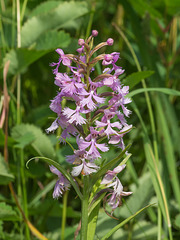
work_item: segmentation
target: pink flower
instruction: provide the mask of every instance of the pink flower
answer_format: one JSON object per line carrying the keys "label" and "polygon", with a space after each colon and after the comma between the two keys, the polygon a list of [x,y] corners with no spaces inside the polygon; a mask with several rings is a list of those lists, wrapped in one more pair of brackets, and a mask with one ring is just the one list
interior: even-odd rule
{"label": "pink flower", "polygon": [[106,145],[106,144],[102,143],[104,144],[98,144],[96,141],[97,137],[100,132],[96,131],[93,127],[90,127],[90,134],[86,137],[86,141],[81,138],[78,141],[78,145],[80,150],[84,150],[88,148],[89,146],[89,150],[87,150],[87,154],[88,156],[90,155],[95,158],[101,158],[101,156],[98,150],[97,149],[97,148],[101,150],[103,152],[105,152],[109,150],[109,149]]}
{"label": "pink flower", "polygon": [[53,198],[57,198],[61,196],[63,193],[65,191],[69,189],[70,185],[69,181],[65,178],[59,170],[52,165],[50,167],[50,171],[58,176],[58,179],[55,185],[53,194]]}
{"label": "pink flower", "polygon": [[95,101],[99,104],[100,104],[104,103],[105,99],[101,97],[99,97],[95,91],[96,90],[91,90],[90,92],[84,91],[82,94],[86,97],[81,101],[81,105],[84,106],[82,107],[87,106],[88,109],[92,111],[97,107],[97,103],[96,105]]}
{"label": "pink flower", "polygon": [[109,194],[111,197],[108,201],[108,203],[111,207],[113,210],[118,207],[119,204],[121,199],[121,196],[127,196],[133,193],[131,192],[125,192],[123,191],[123,187],[119,179],[116,175],[122,171],[125,167],[126,166],[125,164],[121,166],[117,166],[117,167],[112,170],[114,171],[109,170],[106,174],[101,182],[101,184],[105,184],[108,188],[113,187],[113,192]]}
{"label": "pink flower", "polygon": [[64,65],[70,67],[71,63],[71,61],[64,53],[62,49],[56,49],[56,51],[60,56],[58,63],[51,63],[50,66],[54,66],[58,65],[57,66],[53,71],[54,74],[57,74],[58,73],[58,69],[60,65],[61,61],[63,64]]}
{"label": "pink flower", "polygon": [[98,171],[96,170],[100,168],[95,164],[91,162],[86,162],[86,160],[84,159],[82,159],[82,163],[79,166],[73,167],[73,169],[71,173],[74,177],[79,175],[81,173],[84,175],[88,175],[92,173]]}
{"label": "pink flower", "polygon": [[68,108],[69,107],[64,108],[63,113],[68,119],[68,121],[70,124],[75,123],[77,126],[78,124],[81,125],[86,123],[86,119],[80,115],[80,112],[84,112],[86,111],[82,110],[81,106],[78,106],[78,104],[75,110]]}

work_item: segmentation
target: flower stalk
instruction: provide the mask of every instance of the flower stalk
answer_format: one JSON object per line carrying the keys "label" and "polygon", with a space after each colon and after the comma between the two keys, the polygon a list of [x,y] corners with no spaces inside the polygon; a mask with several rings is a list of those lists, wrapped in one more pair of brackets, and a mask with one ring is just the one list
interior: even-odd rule
{"label": "flower stalk", "polygon": [[88,176],[84,176],[83,179],[83,194],[82,205],[82,209],[81,226],[81,240],[87,240],[88,221],[88,210],[89,194],[89,180]]}
{"label": "flower stalk", "polygon": [[[77,149],[73,149],[73,155],[66,156],[66,160],[70,165],[71,176],[61,167],[56,168],[57,164],[50,166],[51,172],[57,175],[58,179],[55,186],[53,194],[53,199],[62,196],[63,192],[68,190],[70,186],[69,179],[81,199],[82,206],[81,223],[81,240],[86,240],[87,238],[90,196],[94,199],[104,199],[104,203],[109,205],[112,210],[111,214],[120,205],[122,197],[132,194],[132,192],[123,192],[123,186],[116,175],[126,167],[125,163],[120,164],[120,159],[124,154],[128,155],[123,139],[124,135],[132,129],[132,126],[127,124],[126,118],[131,113],[126,106],[132,100],[126,97],[129,92],[129,87],[121,84],[119,77],[124,71],[117,63],[120,53],[116,52],[109,54],[97,54],[98,50],[106,46],[112,46],[114,41],[110,38],[94,47],[94,39],[98,34],[97,30],[93,30],[91,36],[86,39],[78,39],[79,48],[77,49],[78,55],[69,54],[65,54],[62,49],[55,50],[59,55],[59,62],[50,64],[54,67],[53,72],[55,76],[55,84],[59,87],[59,91],[56,97],[51,101],[50,108],[57,114],[57,118],[47,130],[47,133],[53,132],[61,126],[61,130],[60,142],[68,143],[67,139],[71,136],[76,137]],[[123,150],[122,153],[116,158],[110,161],[103,166],[103,154],[109,151],[110,145],[114,145]],[[100,62],[102,65],[102,71],[98,76],[95,71],[95,65]],[[79,188],[75,180],[79,175],[83,181],[83,189]],[[65,73],[58,72],[61,64],[65,66],[70,70]],[[96,191],[92,194],[92,186],[96,184]],[[100,181],[97,185],[97,177]],[[103,198],[100,198],[103,193]],[[64,99],[66,100],[64,105]]]}

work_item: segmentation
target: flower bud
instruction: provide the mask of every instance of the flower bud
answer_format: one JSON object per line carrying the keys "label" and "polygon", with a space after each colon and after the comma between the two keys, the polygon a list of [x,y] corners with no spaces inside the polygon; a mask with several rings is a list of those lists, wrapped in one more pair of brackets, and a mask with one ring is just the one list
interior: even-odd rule
{"label": "flower bud", "polygon": [[83,46],[85,42],[84,39],[79,39],[78,41],[78,45]]}
{"label": "flower bud", "polygon": [[112,38],[108,38],[107,40],[107,44],[110,46],[113,45],[114,41]]}
{"label": "flower bud", "polygon": [[96,30],[92,30],[92,36],[95,37],[98,35],[98,31]]}

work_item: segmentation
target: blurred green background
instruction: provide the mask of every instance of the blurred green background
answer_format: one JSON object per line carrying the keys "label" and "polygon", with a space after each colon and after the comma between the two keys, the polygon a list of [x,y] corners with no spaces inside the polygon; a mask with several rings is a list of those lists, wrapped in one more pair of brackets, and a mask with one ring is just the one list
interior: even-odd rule
{"label": "blurred green background", "polygon": [[[129,151],[132,155],[127,164],[127,169],[119,176],[125,188],[134,192],[113,215],[120,219],[118,221],[107,216],[102,207],[99,214],[96,235],[96,239],[101,239],[105,233],[120,222],[150,203],[157,203],[154,207],[150,208],[117,231],[110,239],[146,240],[151,239],[180,239],[180,190],[179,186],[180,164],[180,105],[179,101],[180,93],[180,1],[176,0],[112,0],[72,1],[0,0],[1,13],[0,24],[0,149],[0,182],[1,186],[0,199],[0,239],[43,239],[42,234],[49,239],[72,239],[80,219],[80,201],[73,190],[57,201],[52,199],[52,193],[56,178],[50,173],[48,165],[36,159],[29,164],[29,170],[25,165],[28,159],[37,156],[45,156],[57,161],[66,167],[65,156],[72,153],[68,146],[60,145],[57,137],[60,133],[47,135],[45,131],[50,125],[56,116],[49,108],[50,100],[54,98],[58,89],[54,84],[52,69],[49,64],[58,60],[58,55],[54,50],[61,47],[65,53],[76,53],[78,38],[85,38],[91,34],[91,30],[96,29],[100,33],[95,39],[95,44],[105,41],[110,37],[114,39],[114,45],[102,50],[108,52],[116,51],[120,52],[121,60],[117,63],[125,69],[122,79],[122,83],[130,86],[130,95],[133,101],[130,107],[132,114],[127,121],[135,127],[124,139],[126,144],[133,143]],[[34,237],[32,228],[28,224],[28,220],[42,233]],[[103,157],[109,160],[117,154],[114,149]],[[66,226],[61,228],[64,210],[66,209]],[[98,65],[95,71],[99,74],[101,70]],[[75,145],[75,141],[72,137],[71,143]],[[67,70],[61,67],[62,72]]]}

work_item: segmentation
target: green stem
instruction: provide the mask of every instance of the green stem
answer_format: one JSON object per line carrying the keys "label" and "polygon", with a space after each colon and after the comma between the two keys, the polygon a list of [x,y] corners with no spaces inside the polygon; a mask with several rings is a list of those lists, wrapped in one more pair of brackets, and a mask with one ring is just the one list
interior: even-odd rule
{"label": "green stem", "polygon": [[6,42],[4,33],[3,28],[2,20],[2,16],[0,16],[0,31],[1,35],[0,33],[3,48],[2,49],[4,55],[7,53],[5,52],[9,50],[7,49],[8,47]]}
{"label": "green stem", "polygon": [[[25,175],[24,168],[25,170],[24,163],[24,152],[22,148],[20,151],[20,170],[22,185],[22,190],[23,198],[22,196],[24,212],[26,219],[28,219],[28,208],[27,199],[26,184]],[[18,74],[17,79],[17,124],[20,124],[21,122],[21,76],[22,75]],[[21,48],[21,21],[20,4],[20,0],[18,0],[16,1],[17,11],[17,48]],[[27,224],[25,224],[25,236],[27,240],[30,240],[30,232]]]}
{"label": "green stem", "polygon": [[[21,163],[19,164],[21,164],[20,169],[22,184],[22,189],[23,199],[23,203],[24,213],[27,219],[28,217],[28,210],[27,197],[26,184],[25,175],[24,168],[25,170],[24,161],[24,152],[21,148],[20,153],[20,159]],[[26,230],[26,239],[29,240],[30,240],[30,234],[28,226],[26,224],[25,232]]]}
{"label": "green stem", "polygon": [[162,222],[162,216],[160,206],[158,203],[158,238],[156,239],[161,240],[161,234],[162,230],[161,232]]}
{"label": "green stem", "polygon": [[12,31],[11,46],[11,48],[14,48],[15,42],[15,36],[16,28],[15,30],[16,26],[16,21],[15,23],[16,20],[15,19],[16,9],[15,4],[15,0],[13,0],[12,3],[12,29],[11,27]]}
{"label": "green stem", "polygon": [[27,4],[28,0],[24,0],[21,13],[21,23],[22,23],[24,16]]}
{"label": "green stem", "polygon": [[83,240],[87,240],[88,221],[88,209],[89,193],[89,178],[88,176],[84,176],[83,179],[84,186],[83,187],[83,191],[82,208],[81,225],[81,238],[79,239]]}
{"label": "green stem", "polygon": [[68,191],[66,191],[63,196],[63,207],[62,218],[61,233],[61,240],[64,240],[65,239],[64,235],[65,235],[66,219],[67,207]]}

